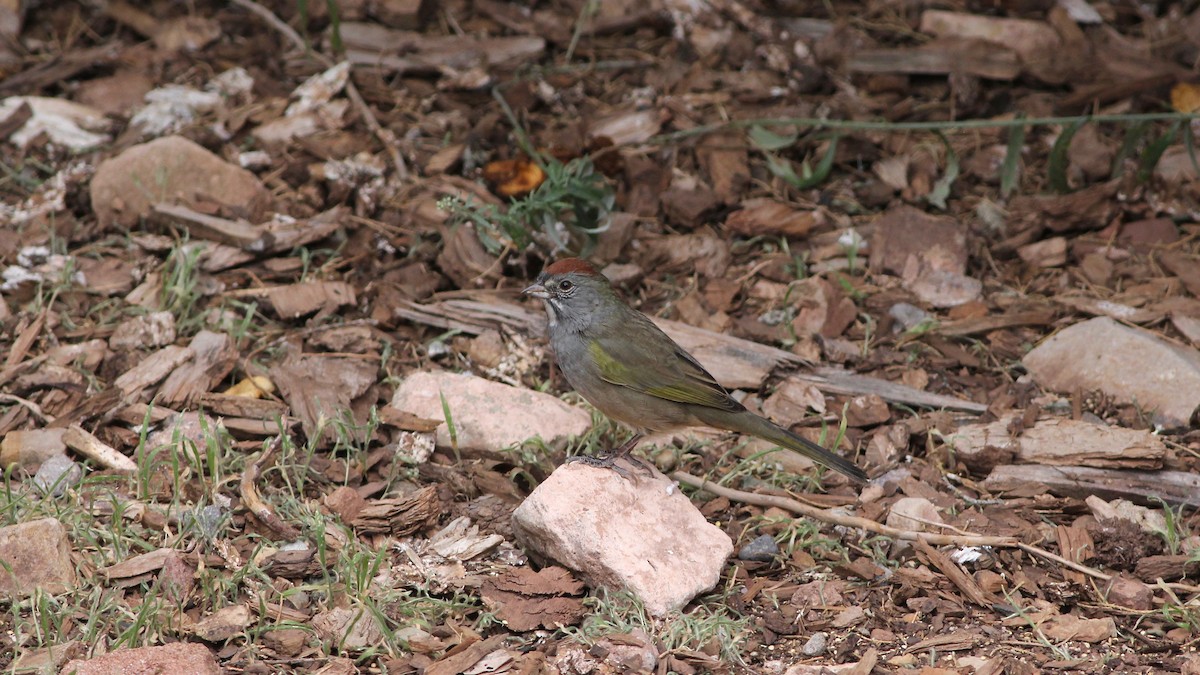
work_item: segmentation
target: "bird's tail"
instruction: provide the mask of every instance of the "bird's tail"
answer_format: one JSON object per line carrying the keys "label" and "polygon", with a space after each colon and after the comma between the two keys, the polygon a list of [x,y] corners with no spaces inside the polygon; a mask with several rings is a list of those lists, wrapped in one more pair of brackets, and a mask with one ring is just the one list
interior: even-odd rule
{"label": "bird's tail", "polygon": [[865,472],[855,464],[807,439],[779,426],[764,418],[747,411],[733,413],[709,408],[692,411],[696,416],[708,425],[755,436],[797,452],[817,463],[841,472],[860,484],[866,484],[869,479]]}

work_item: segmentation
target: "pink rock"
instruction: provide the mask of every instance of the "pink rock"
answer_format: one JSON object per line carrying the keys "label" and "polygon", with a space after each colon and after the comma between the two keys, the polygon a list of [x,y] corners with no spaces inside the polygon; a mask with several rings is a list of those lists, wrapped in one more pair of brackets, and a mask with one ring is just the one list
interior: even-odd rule
{"label": "pink rock", "polygon": [[124,227],[133,227],[144,217],[151,214],[155,202],[191,205],[204,201],[215,201],[243,214],[252,222],[261,220],[271,200],[270,194],[254,174],[226,162],[200,145],[180,136],[169,136],[131,147],[99,165],[90,186],[92,207],[101,225],[116,223]]}
{"label": "pink rock", "polygon": [[62,672],[80,675],[153,675],[161,673],[185,673],[197,675],[218,675],[221,671],[214,657],[205,646],[194,643],[176,643],[168,645],[117,650],[88,660],[74,660],[65,665]]}
{"label": "pink rock", "polygon": [[660,474],[646,475],[645,470],[630,466],[628,479],[610,469],[591,467],[580,462],[562,465],[523,502],[512,515],[515,537],[528,551],[577,571],[588,584],[614,590],[627,589],[640,599],[649,613],[660,616],[683,608],[693,597],[714,587],[734,546],[728,535],[707,521],[675,483]]}
{"label": "pink rock", "polygon": [[21,597],[28,595],[39,588],[48,593],[60,593],[76,585],[76,573],[71,557],[71,547],[65,527],[55,518],[45,518],[0,528],[0,596]]}

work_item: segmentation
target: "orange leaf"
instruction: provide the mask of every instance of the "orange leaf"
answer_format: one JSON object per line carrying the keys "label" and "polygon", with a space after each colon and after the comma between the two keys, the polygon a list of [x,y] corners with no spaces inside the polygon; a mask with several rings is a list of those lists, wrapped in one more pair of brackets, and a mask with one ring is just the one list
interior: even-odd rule
{"label": "orange leaf", "polygon": [[510,159],[491,162],[483,168],[483,177],[490,183],[497,194],[507,197],[517,197],[524,196],[538,187],[546,178],[544,171],[535,163],[527,159]]}
{"label": "orange leaf", "polygon": [[1172,106],[1177,112],[1184,113],[1194,113],[1200,111],[1200,84],[1181,82],[1175,85],[1171,91],[1171,98]]}

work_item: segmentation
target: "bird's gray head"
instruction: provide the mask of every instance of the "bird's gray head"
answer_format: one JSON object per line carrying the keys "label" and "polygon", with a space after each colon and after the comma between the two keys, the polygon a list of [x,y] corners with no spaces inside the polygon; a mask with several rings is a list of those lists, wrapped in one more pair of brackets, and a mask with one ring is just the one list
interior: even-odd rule
{"label": "bird's gray head", "polygon": [[525,289],[523,293],[543,300],[551,325],[564,324],[581,331],[596,316],[596,311],[601,308],[606,298],[612,295],[611,283],[592,264],[577,258],[567,258],[555,262],[545,268],[534,283]]}

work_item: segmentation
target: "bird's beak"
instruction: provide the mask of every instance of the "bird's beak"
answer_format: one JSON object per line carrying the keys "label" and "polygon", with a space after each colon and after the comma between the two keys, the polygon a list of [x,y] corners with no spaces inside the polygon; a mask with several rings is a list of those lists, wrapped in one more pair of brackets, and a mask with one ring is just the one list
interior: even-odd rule
{"label": "bird's beak", "polygon": [[528,295],[545,300],[549,298],[549,292],[542,283],[538,282],[529,286],[522,291],[523,295]]}

